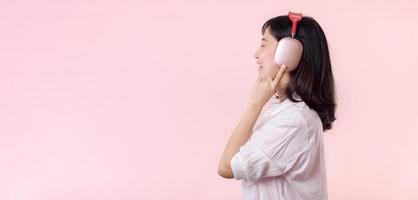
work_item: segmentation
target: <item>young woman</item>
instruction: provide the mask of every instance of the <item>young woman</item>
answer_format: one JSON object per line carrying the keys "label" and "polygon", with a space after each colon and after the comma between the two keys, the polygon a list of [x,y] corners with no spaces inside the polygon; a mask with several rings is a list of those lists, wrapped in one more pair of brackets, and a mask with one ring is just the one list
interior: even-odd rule
{"label": "young woman", "polygon": [[[303,44],[303,51],[301,59],[296,69],[288,72],[285,65],[277,66],[274,61],[274,54],[279,40],[290,35],[292,23],[287,16],[279,16],[268,20],[262,27],[262,40],[261,45],[254,54],[259,66],[259,76],[254,86],[247,106],[243,116],[234,130],[224,150],[218,166],[218,174],[225,178],[241,180],[242,192],[244,199],[253,200],[327,200],[327,183],[323,141],[323,132],[332,128],[332,124],[335,119],[335,106],[334,83],[326,37],[320,25],[311,17],[304,17],[299,21],[295,38]],[[273,102],[260,117],[260,123],[254,127],[257,120],[266,103],[272,99]]]}

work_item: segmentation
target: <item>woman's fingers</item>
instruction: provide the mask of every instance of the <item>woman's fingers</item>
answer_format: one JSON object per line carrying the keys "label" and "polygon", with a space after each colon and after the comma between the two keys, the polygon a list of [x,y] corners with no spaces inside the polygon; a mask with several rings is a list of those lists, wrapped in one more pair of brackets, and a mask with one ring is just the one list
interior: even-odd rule
{"label": "woman's fingers", "polygon": [[275,88],[277,87],[284,72],[286,68],[286,65],[282,64],[280,68],[273,81],[273,87]]}

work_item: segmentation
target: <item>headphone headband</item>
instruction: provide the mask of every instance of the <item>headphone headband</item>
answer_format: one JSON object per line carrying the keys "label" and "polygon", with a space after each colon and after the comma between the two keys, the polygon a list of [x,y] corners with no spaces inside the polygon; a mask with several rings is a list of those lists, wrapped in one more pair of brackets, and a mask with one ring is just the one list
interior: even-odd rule
{"label": "headphone headband", "polygon": [[297,27],[297,23],[302,19],[302,13],[298,13],[289,11],[288,15],[289,19],[292,21],[292,39],[295,36]]}

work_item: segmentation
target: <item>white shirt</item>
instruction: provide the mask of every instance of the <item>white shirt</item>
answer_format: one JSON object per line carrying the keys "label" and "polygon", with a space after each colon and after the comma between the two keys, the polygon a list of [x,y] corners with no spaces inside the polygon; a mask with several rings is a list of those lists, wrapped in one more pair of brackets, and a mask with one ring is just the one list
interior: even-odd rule
{"label": "white shirt", "polygon": [[[322,123],[319,116],[314,110],[309,108],[303,101],[294,103],[287,98],[281,102],[276,99],[261,116],[259,123],[255,125],[253,132],[250,138],[231,159],[231,167],[234,175],[234,179],[241,180],[242,196],[246,200],[327,200],[327,186],[326,169],[324,156],[323,135]],[[300,101],[300,97],[297,94],[293,96]]]}

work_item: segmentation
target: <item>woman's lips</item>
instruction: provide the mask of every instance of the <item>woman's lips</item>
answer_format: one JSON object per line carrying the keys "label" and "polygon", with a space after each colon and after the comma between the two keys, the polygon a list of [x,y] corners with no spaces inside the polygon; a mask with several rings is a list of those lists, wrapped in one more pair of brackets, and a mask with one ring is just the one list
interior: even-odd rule
{"label": "woman's lips", "polygon": [[264,67],[261,66],[259,66],[258,70],[260,70]]}

